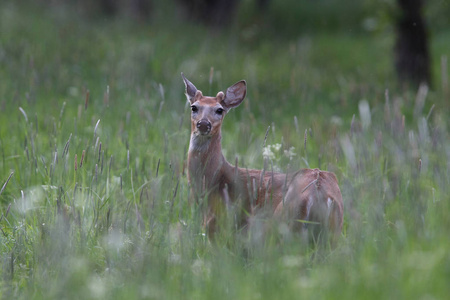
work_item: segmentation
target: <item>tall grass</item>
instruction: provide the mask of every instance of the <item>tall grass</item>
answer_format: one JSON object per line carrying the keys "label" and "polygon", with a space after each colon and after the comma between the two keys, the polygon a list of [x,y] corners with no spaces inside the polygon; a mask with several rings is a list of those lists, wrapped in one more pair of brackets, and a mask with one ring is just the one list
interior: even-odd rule
{"label": "tall grass", "polygon": [[[138,298],[215,299],[370,298],[445,298],[450,291],[449,188],[450,153],[448,91],[437,85],[434,90],[402,90],[390,82],[387,38],[313,35],[294,40],[280,40],[276,44],[223,33],[220,37],[208,36],[204,29],[186,25],[190,33],[152,27],[138,28],[123,21],[107,23],[66,18],[40,11],[35,14],[12,5],[1,7],[1,15],[9,20],[0,41],[0,105],[2,109],[0,121],[0,233],[2,266],[0,295],[4,298],[60,299],[65,298],[107,299]],[[273,225],[274,234],[261,239],[258,230],[249,237],[236,232],[229,219],[229,228],[220,233],[214,245],[208,240],[202,227],[201,207],[189,203],[189,191],[185,168],[189,134],[189,115],[184,97],[180,71],[184,71],[207,94],[212,94],[242,78],[249,80],[248,99],[241,107],[227,115],[223,130],[223,146],[226,157],[232,162],[237,156],[242,165],[254,168],[264,168],[263,145],[282,144],[271,163],[274,168],[318,167],[335,172],[338,176],[345,203],[345,222],[342,236],[336,249],[323,251],[305,245],[281,226]],[[444,37],[433,51],[440,57],[450,49]],[[262,227],[271,221],[260,219]],[[352,55],[356,47],[362,54]]]}

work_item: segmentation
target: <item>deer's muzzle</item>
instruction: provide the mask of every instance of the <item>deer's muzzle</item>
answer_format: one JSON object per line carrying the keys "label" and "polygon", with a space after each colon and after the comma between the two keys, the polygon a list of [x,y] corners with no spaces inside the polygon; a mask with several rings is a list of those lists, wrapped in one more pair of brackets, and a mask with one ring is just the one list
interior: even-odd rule
{"label": "deer's muzzle", "polygon": [[198,130],[202,135],[207,134],[211,131],[211,124],[208,120],[204,119],[198,121],[196,126]]}

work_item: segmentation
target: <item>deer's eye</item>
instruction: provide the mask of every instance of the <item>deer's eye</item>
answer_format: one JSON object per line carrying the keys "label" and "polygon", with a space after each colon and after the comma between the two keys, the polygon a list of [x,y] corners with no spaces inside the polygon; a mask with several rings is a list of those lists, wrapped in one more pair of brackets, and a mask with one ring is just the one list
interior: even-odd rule
{"label": "deer's eye", "polygon": [[197,112],[198,111],[198,107],[194,105],[191,106],[191,111],[193,112]]}
{"label": "deer's eye", "polygon": [[222,115],[224,110],[222,108],[218,108],[216,111],[217,114]]}

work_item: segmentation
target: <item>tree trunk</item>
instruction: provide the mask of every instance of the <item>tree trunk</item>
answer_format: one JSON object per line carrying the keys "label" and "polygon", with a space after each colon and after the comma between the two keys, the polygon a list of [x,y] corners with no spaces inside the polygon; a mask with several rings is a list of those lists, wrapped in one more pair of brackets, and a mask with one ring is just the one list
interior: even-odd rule
{"label": "tree trunk", "polygon": [[221,27],[230,23],[233,17],[239,0],[178,0],[183,3],[187,10],[189,16],[193,17],[199,21],[206,24]]}
{"label": "tree trunk", "polygon": [[395,62],[397,74],[400,81],[404,83],[410,83],[416,86],[422,83],[431,84],[430,71],[430,60],[428,46],[428,39],[424,21],[422,15],[423,0],[397,0],[400,10],[400,14],[397,20],[396,28],[397,30],[397,38],[395,48]]}

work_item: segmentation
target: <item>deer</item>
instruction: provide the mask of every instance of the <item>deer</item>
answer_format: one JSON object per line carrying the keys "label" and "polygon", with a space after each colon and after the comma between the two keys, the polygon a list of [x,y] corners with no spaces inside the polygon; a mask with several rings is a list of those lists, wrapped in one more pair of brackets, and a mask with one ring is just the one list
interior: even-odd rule
{"label": "deer", "polygon": [[191,115],[191,131],[187,162],[187,175],[191,193],[195,199],[205,198],[206,207],[204,211],[203,224],[207,234],[212,240],[218,229],[218,219],[226,207],[234,203],[240,203],[241,208],[244,212],[237,222],[241,228],[249,225],[249,217],[259,208],[265,207],[275,220],[286,223],[292,231],[306,234],[316,240],[322,235],[335,244],[342,231],[343,221],[343,200],[337,179],[334,173],[317,169],[302,169],[284,174],[265,170],[248,169],[239,167],[237,159],[235,165],[230,164],[223,155],[221,143],[222,135],[221,130],[224,118],[229,111],[242,103],[246,95],[247,89],[246,81],[242,80],[229,87],[225,92],[219,91],[215,97],[205,96],[181,73],[185,86],[185,94],[190,105]]}

